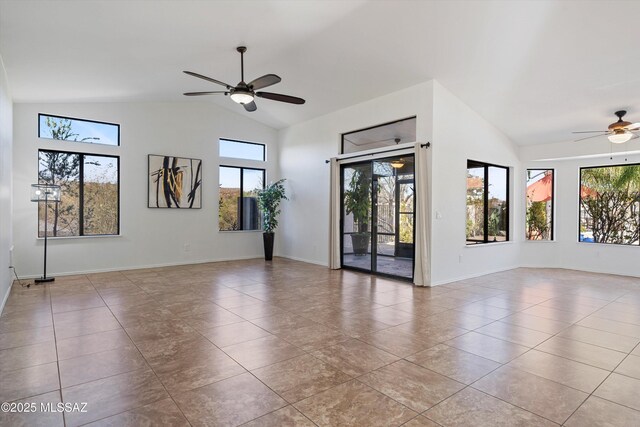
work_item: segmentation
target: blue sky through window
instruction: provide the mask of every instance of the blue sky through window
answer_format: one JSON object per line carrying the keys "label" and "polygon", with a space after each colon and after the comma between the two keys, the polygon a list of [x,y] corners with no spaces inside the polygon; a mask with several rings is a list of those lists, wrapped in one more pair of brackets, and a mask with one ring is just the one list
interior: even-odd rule
{"label": "blue sky through window", "polygon": [[506,169],[502,168],[493,167],[489,167],[489,198],[496,198],[500,200],[506,200],[507,190],[507,173]]}
{"label": "blue sky through window", "polygon": [[222,157],[243,159],[261,161],[265,161],[265,146],[262,144],[250,143],[220,139],[219,142],[219,156]]}
{"label": "blue sky through window", "polygon": [[[79,142],[119,146],[119,126],[114,124],[102,123],[95,122],[78,119],[59,117],[39,114],[39,137],[52,139],[52,134],[51,130],[47,125],[47,117],[57,122],[68,119],[71,123],[71,132],[78,135],[73,137]],[[83,141],[81,140],[85,138],[99,138],[97,139],[90,139]]]}
{"label": "blue sky through window", "polygon": [[240,169],[238,168],[227,167],[221,166],[220,169],[219,183],[221,188],[240,188]]}

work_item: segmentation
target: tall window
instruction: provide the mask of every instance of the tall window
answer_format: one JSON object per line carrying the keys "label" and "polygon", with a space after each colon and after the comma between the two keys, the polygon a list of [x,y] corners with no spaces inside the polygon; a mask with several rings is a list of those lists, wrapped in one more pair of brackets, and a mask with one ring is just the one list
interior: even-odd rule
{"label": "tall window", "polygon": [[119,157],[113,156],[46,150],[39,150],[38,182],[42,184],[55,184],[61,186],[61,203],[38,204],[38,237],[44,237],[44,208],[48,209],[48,236],[59,237],[99,235],[119,235]]}
{"label": "tall window", "polygon": [[264,188],[265,176],[265,169],[260,167],[252,167],[263,165],[266,158],[266,148],[265,144],[225,139],[219,139],[219,154],[220,158],[239,159],[243,161],[231,161],[232,165],[221,165],[219,169],[219,231],[261,230],[261,218],[257,201],[257,190]]}
{"label": "tall window", "polygon": [[120,126],[117,124],[87,120],[43,114],[39,114],[39,137],[43,138],[88,143],[112,145],[116,146],[120,145]]}
{"label": "tall window", "polygon": [[527,176],[526,199],[526,234],[525,236],[527,240],[553,240],[554,184],[554,169],[527,169]]}
{"label": "tall window", "polygon": [[228,166],[220,166],[219,211],[219,231],[261,230],[260,215],[257,200],[257,191],[262,188],[265,181],[265,170],[251,168]]}
{"label": "tall window", "polygon": [[640,245],[640,164],[624,165],[584,168],[580,168],[580,204],[579,241],[583,242],[620,244],[627,245]]}
{"label": "tall window", "polygon": [[476,244],[503,241],[509,241],[509,201],[508,190],[509,172],[507,167],[468,160],[467,165],[466,239],[468,244]]}

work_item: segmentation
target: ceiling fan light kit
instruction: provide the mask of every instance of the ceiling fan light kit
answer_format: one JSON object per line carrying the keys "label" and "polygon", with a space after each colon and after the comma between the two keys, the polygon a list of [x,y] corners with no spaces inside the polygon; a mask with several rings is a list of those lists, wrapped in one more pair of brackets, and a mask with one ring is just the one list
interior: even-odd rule
{"label": "ceiling fan light kit", "polygon": [[253,94],[249,91],[237,90],[235,90],[231,92],[230,97],[233,101],[237,103],[242,105],[247,104],[253,101],[255,99],[254,98]]}
{"label": "ceiling fan light kit", "polygon": [[597,133],[598,135],[590,136],[576,140],[575,142],[607,135],[606,136],[610,142],[616,144],[622,144],[628,142],[629,140],[638,138],[637,134],[640,130],[640,123],[633,123],[623,120],[623,117],[627,114],[626,110],[620,110],[613,113],[619,118],[616,122],[609,124],[607,131],[584,131],[572,132],[581,134],[586,133]]}
{"label": "ceiling fan light kit", "polygon": [[282,79],[274,74],[267,74],[248,83],[244,82],[244,63],[243,56],[247,49],[245,46],[240,46],[235,49],[241,54],[241,80],[235,87],[228,84],[194,72],[185,71],[183,73],[226,87],[227,91],[189,92],[183,94],[186,96],[197,96],[215,94],[220,94],[229,95],[233,101],[244,106],[245,110],[249,112],[256,111],[257,107],[254,100],[257,97],[283,102],[300,105],[305,103],[305,99],[282,94],[267,92],[256,92],[257,90],[279,83]]}
{"label": "ceiling fan light kit", "polygon": [[624,143],[630,140],[633,136],[634,135],[630,132],[621,131],[623,132],[617,132],[612,134],[608,136],[608,138],[611,143],[620,144]]}

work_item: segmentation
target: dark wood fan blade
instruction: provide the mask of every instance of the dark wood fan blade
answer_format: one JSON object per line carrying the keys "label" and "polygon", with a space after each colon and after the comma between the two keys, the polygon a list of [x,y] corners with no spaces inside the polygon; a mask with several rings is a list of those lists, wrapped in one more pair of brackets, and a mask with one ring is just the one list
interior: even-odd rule
{"label": "dark wood fan blade", "polygon": [[575,134],[586,133],[608,133],[608,131],[573,131],[575,132],[571,132]]}
{"label": "dark wood fan blade", "polygon": [[267,92],[256,92],[256,96],[263,98],[284,102],[301,105],[305,103],[305,100],[301,98],[280,94]]}
{"label": "dark wood fan blade", "polygon": [[224,86],[228,89],[232,89],[233,87],[232,86],[228,84],[209,77],[196,73],[188,71],[183,71],[184,73],[204,80]]}
{"label": "dark wood fan blade", "polygon": [[278,83],[282,80],[280,77],[274,74],[267,74],[265,75],[253,80],[252,82],[248,83],[248,86],[254,90],[258,90]]}
{"label": "dark wood fan blade", "polygon": [[592,138],[601,137],[605,136],[607,134],[605,133],[606,134],[596,135],[590,136],[576,140],[573,142],[577,142]]}
{"label": "dark wood fan blade", "polygon": [[245,104],[243,104],[244,107],[246,111],[251,112],[256,111],[257,109],[256,103],[252,101],[252,102]]}
{"label": "dark wood fan blade", "polygon": [[188,92],[183,94],[183,95],[188,96],[197,96],[215,94],[228,94],[228,92],[224,91],[207,91],[203,92]]}

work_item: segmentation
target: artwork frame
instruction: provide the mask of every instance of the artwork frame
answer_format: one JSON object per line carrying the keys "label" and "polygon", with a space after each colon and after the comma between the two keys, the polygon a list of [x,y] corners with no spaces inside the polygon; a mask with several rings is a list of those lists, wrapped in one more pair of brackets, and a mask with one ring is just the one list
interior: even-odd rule
{"label": "artwork frame", "polygon": [[202,209],[202,159],[164,155],[148,154],[148,172],[147,176],[148,186],[148,208],[173,209]]}

